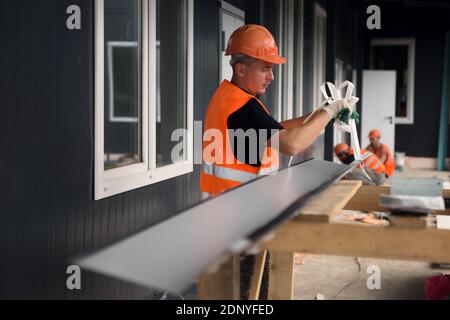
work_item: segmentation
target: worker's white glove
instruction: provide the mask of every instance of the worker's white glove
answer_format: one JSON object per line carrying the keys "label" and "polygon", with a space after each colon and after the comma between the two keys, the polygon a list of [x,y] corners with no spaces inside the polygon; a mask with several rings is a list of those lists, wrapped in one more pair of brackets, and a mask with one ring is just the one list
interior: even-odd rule
{"label": "worker's white glove", "polygon": [[337,118],[341,111],[345,108],[347,108],[351,110],[350,115],[353,111],[353,106],[356,102],[355,103],[352,99],[348,99],[352,101],[348,101],[344,99],[341,99],[323,107],[322,109],[327,112],[330,118],[330,120]]}

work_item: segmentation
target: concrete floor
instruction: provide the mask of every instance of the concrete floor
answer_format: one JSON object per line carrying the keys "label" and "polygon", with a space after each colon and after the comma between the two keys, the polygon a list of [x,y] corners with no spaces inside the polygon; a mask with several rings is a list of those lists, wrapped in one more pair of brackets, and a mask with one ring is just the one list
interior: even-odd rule
{"label": "concrete floor", "polygon": [[[354,257],[345,257],[305,254],[299,261],[303,260],[303,265],[297,263],[294,268],[294,299],[299,300],[315,299],[318,293],[323,295],[325,300],[352,300],[365,299],[370,300],[377,299],[381,300],[402,299],[424,299],[424,284],[427,277],[444,273],[450,273],[450,269],[433,269],[429,263],[365,258],[360,259],[361,273]],[[366,271],[371,264],[379,267],[381,278],[381,289],[368,290],[367,279],[372,275]]]}

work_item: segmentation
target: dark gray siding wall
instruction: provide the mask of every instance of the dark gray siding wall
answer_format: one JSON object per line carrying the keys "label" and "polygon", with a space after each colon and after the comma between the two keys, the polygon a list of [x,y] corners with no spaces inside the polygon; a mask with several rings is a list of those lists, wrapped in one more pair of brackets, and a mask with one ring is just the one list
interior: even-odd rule
{"label": "dark gray siding wall", "polygon": [[210,99],[216,90],[219,83],[219,17],[219,11],[216,1],[200,0],[196,0],[194,9],[195,15],[195,55],[194,60],[195,78],[194,89],[195,111],[194,118],[198,120],[204,121],[205,116],[208,104]]}
{"label": "dark gray siding wall", "polygon": [[[0,34],[2,41],[0,65],[1,74],[0,81],[0,215],[0,298],[54,298],[69,299],[100,298],[123,298],[140,299],[151,296],[152,291],[126,283],[82,272],[82,291],[67,291],[66,286],[66,269],[71,258],[86,251],[100,247],[171,216],[180,210],[199,200],[198,172],[99,201],[93,202],[93,115],[94,111],[93,72],[93,0],[49,0],[45,1],[5,0],[0,2]],[[216,87],[218,64],[217,46],[218,12],[215,1],[197,0],[195,4],[195,120],[202,120],[209,99]],[[66,8],[73,3],[82,8],[82,31],[71,32],[66,29]]]}
{"label": "dark gray siding wall", "polygon": [[[396,124],[396,150],[404,152],[409,156],[428,157],[437,157],[440,108],[442,88],[444,57],[445,31],[450,29],[450,3],[446,1],[433,1],[429,3],[417,1],[406,4],[374,2],[380,6],[382,15],[382,30],[366,31],[366,69],[370,68],[369,57],[370,38],[377,37],[414,37],[416,41],[416,48],[414,102],[414,124]],[[450,147],[447,154],[450,155]]]}

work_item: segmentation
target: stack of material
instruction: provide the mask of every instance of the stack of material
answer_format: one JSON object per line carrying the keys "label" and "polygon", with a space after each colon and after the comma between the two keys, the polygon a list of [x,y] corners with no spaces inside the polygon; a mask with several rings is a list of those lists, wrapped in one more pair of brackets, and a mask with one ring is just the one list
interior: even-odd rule
{"label": "stack of material", "polygon": [[436,218],[433,214],[435,210],[445,210],[445,203],[442,196],[443,180],[435,178],[405,178],[393,177],[391,180],[391,194],[380,194],[379,206],[391,208],[392,212],[389,219],[391,225],[395,226],[412,227],[429,227],[436,226]]}
{"label": "stack of material", "polygon": [[343,222],[347,223],[358,224],[363,223],[372,225],[389,226],[389,221],[385,219],[387,219],[387,214],[383,212],[374,212],[376,211],[366,213],[366,212],[350,210],[342,210],[339,215],[336,216],[333,220],[333,222],[343,223]]}

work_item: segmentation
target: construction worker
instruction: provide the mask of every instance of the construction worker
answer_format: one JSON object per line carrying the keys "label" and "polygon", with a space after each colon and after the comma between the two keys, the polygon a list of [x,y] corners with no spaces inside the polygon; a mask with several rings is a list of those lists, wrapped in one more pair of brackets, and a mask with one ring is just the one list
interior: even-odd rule
{"label": "construction worker", "polygon": [[[360,168],[356,168],[345,177],[351,180],[362,180],[364,185],[382,185],[385,181],[385,166],[377,156],[372,154],[363,161],[363,166],[366,172],[371,179],[372,180],[368,179]],[[339,160],[345,164],[351,164],[355,159],[354,154],[354,150],[344,143],[339,143],[341,144],[336,145],[334,151]],[[361,155],[365,155],[368,151],[364,149],[361,149]]]}
{"label": "construction worker", "polygon": [[376,129],[371,130],[368,136],[371,143],[365,148],[370,152],[374,154],[382,161],[385,166],[386,170],[386,176],[388,177],[392,175],[395,171],[396,167],[394,158],[391,151],[387,145],[380,142],[381,136],[381,132]]}
{"label": "construction worker", "polygon": [[[259,176],[278,171],[278,151],[288,155],[294,155],[303,151],[313,143],[329,121],[337,117],[344,108],[352,108],[346,101],[342,99],[324,107],[321,111],[317,112],[304,124],[307,115],[297,118],[281,122],[275,120],[258,97],[264,95],[270,83],[274,80],[273,69],[275,65],[285,63],[286,59],[279,55],[277,46],[272,35],[265,27],[258,25],[246,25],[237,29],[230,37],[225,54],[231,57],[230,65],[233,69],[232,81],[224,80],[214,94],[208,106],[204,128],[203,157],[203,168],[200,179],[200,187],[203,197],[213,196],[237,186],[250,181]],[[237,132],[254,132],[257,138],[251,143],[250,139],[245,139],[245,149],[240,151],[236,136],[229,135],[230,130]],[[216,143],[215,139],[205,139],[210,129],[220,133],[225,141],[213,152],[209,152],[211,145]]]}
{"label": "construction worker", "polygon": [[[200,187],[203,197],[214,196],[252,180],[259,176],[278,171],[278,151],[290,155],[298,154],[311,145],[329,122],[336,117],[345,108],[351,108],[345,100],[340,100],[324,107],[321,111],[317,112],[304,124],[307,115],[279,123],[274,119],[258,97],[264,95],[270,83],[274,80],[273,69],[275,65],[285,63],[286,59],[280,55],[273,36],[265,27],[258,25],[246,25],[235,30],[229,39],[225,54],[231,57],[230,65],[233,69],[232,81],[224,80],[214,94],[208,106],[205,119],[203,149],[203,166],[200,176]],[[253,272],[255,257],[242,255],[241,260],[241,298],[247,298],[250,281]],[[229,132],[251,133],[255,134],[255,139],[245,139],[244,147],[239,148],[239,138]],[[267,298],[268,274],[266,271],[262,282],[261,299]],[[268,271],[268,257],[265,264]],[[221,137],[223,141],[216,142]]]}

